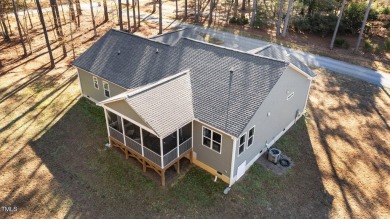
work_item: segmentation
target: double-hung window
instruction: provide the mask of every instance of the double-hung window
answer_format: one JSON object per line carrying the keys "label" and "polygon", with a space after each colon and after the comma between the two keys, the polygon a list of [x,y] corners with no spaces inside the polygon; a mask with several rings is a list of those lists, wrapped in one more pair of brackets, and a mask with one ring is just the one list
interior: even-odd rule
{"label": "double-hung window", "polygon": [[221,153],[221,150],[222,138],[221,134],[215,132],[205,127],[203,127],[203,145],[219,153]]}
{"label": "double-hung window", "polygon": [[247,147],[250,147],[253,143],[255,128],[256,127],[252,127],[249,131],[248,136],[248,140]]}
{"label": "double-hung window", "polygon": [[240,145],[239,146],[239,155],[244,152],[245,147],[246,135],[247,134],[244,134],[240,137],[239,142]]}
{"label": "double-hung window", "polygon": [[93,77],[93,81],[95,89],[98,89],[99,90],[98,80],[97,77]]}
{"label": "double-hung window", "polygon": [[107,82],[103,81],[103,85],[104,93],[105,97],[110,97],[110,95],[109,84]]}

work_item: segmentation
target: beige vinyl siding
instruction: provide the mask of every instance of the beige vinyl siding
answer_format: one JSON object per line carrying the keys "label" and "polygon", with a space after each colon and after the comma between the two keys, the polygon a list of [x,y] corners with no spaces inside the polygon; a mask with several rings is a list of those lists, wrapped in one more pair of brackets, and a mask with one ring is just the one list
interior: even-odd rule
{"label": "beige vinyl siding", "polygon": [[109,85],[110,95],[111,97],[124,92],[126,89],[117,85],[114,84],[99,77],[95,76],[97,79],[99,87],[99,89],[94,88],[94,83],[93,79],[94,75],[83,70],[78,68],[79,77],[80,81],[80,85],[82,90],[82,94],[92,99],[93,100],[99,102],[108,98],[104,96],[103,81],[106,81]]}
{"label": "beige vinyl siding", "polygon": [[146,123],[144,121],[134,110],[125,100],[120,100],[118,101],[117,101],[105,104],[106,106],[107,107],[114,110],[123,115],[133,120],[138,123],[150,128],[150,126]]}
{"label": "beige vinyl siding", "polygon": [[[232,160],[232,153],[233,141],[232,137],[221,132],[214,128],[194,120],[193,123],[193,150],[196,154],[196,159],[217,171],[221,172],[225,177],[230,177],[231,164]],[[202,128],[203,126],[221,135],[222,138],[221,153],[219,153],[203,145],[202,144]]]}
{"label": "beige vinyl siding", "polygon": [[[242,154],[238,155],[239,141],[236,144],[236,157],[234,167],[234,176],[236,176],[238,166],[246,161],[247,165],[260,151],[264,152],[267,149],[266,142],[270,143],[274,137],[283,131],[295,118],[297,109],[302,113],[304,110],[306,100],[310,87],[310,80],[290,67],[289,66],[269,94],[253,117],[242,132],[240,136],[246,132],[246,138],[245,149]],[[253,126],[255,126],[255,130],[253,143],[249,148],[247,147],[248,133]],[[286,98],[294,91],[294,95],[288,100]],[[270,112],[270,116],[266,115]],[[291,91],[288,94],[287,91]]]}

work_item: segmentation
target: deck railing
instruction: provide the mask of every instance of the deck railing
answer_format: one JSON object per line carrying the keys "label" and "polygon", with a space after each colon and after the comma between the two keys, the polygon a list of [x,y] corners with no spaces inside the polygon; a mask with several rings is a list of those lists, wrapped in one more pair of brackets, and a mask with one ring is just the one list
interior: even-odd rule
{"label": "deck railing", "polygon": [[142,147],[144,148],[144,157],[145,157],[154,163],[161,167],[162,166],[161,163],[161,156],[146,147]]}
{"label": "deck railing", "polygon": [[163,158],[164,166],[168,165],[168,164],[177,158],[177,147],[176,147],[166,154],[165,154]]}
{"label": "deck railing", "polygon": [[115,129],[111,127],[109,127],[110,136],[124,144],[123,133],[122,133]]}
{"label": "deck railing", "polygon": [[190,138],[188,139],[181,144],[179,146],[179,156],[186,152],[190,149],[191,149],[192,145],[192,138]]}
{"label": "deck railing", "polygon": [[142,148],[141,144],[134,140],[126,136],[125,135],[126,145],[135,151],[139,154],[142,155]]}

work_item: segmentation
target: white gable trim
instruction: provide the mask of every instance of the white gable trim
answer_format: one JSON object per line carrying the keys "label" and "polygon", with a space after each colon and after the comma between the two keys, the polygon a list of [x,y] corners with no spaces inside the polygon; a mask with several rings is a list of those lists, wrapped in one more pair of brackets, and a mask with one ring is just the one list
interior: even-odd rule
{"label": "white gable trim", "polygon": [[128,90],[128,91],[122,93],[107,99],[99,102],[97,105],[101,106],[108,103],[114,102],[120,100],[125,99],[128,97],[130,97],[157,86],[168,81],[176,78],[190,72],[190,70],[186,70],[170,76],[169,76],[157,81],[141,87],[132,90]]}
{"label": "white gable trim", "polygon": [[269,48],[271,45],[272,44],[268,44],[268,45],[261,47],[257,48],[247,51],[248,53],[255,54],[259,52],[264,50],[265,49]]}
{"label": "white gable trim", "polygon": [[316,77],[313,77],[309,75],[297,67],[291,63],[289,63],[291,64],[287,65],[293,69],[307,78],[307,79],[312,80]]}

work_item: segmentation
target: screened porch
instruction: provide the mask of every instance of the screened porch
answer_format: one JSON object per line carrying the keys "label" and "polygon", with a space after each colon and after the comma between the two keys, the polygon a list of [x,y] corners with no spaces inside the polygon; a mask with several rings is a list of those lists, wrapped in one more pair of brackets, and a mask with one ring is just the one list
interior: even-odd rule
{"label": "screened porch", "polygon": [[141,162],[146,161],[152,162],[156,166],[163,169],[172,165],[192,148],[192,124],[191,122],[179,128],[166,137],[162,138],[157,137],[150,129],[136,124],[128,119],[122,117],[106,109],[106,114],[109,136],[113,139],[119,142],[125,147],[124,149],[130,149],[132,153],[137,153],[134,155],[138,155],[137,159]]}

